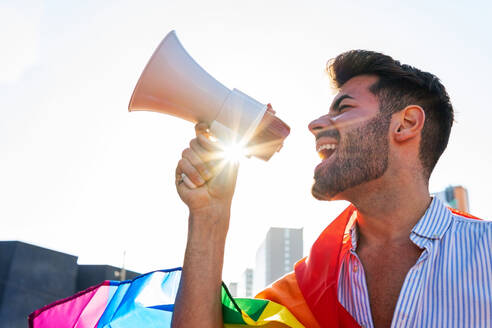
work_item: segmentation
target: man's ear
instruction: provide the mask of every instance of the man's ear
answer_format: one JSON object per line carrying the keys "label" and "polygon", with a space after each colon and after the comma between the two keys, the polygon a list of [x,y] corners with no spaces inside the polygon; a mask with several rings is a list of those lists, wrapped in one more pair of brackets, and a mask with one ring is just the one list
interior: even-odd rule
{"label": "man's ear", "polygon": [[402,110],[394,114],[396,117],[396,121],[393,127],[392,133],[393,137],[396,142],[404,142],[420,135],[424,125],[425,117],[425,113],[422,107],[415,105],[409,105]]}

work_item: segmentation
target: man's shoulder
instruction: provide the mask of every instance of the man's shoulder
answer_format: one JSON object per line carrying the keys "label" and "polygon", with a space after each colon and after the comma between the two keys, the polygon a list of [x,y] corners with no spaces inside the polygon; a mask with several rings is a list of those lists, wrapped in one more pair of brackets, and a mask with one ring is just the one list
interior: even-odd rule
{"label": "man's shoulder", "polygon": [[452,214],[453,215],[457,217],[459,219],[465,219],[465,220],[469,219],[473,220],[470,222],[477,222],[475,221],[483,222],[481,221],[489,222],[491,222],[475,216],[471,214],[464,211],[463,211],[449,207],[448,206],[448,210],[450,210]]}
{"label": "man's shoulder", "polygon": [[[451,230],[453,236],[458,237],[466,238],[468,242],[474,241],[481,241],[492,245],[492,221],[480,219],[467,213],[452,210],[452,216],[451,214],[452,222],[452,226]],[[488,250],[492,253],[492,247]]]}
{"label": "man's shoulder", "polygon": [[492,221],[480,218],[464,212],[456,210],[452,210],[451,215],[454,224],[461,224],[464,228],[468,228],[473,229],[473,228],[484,229],[492,229]]}

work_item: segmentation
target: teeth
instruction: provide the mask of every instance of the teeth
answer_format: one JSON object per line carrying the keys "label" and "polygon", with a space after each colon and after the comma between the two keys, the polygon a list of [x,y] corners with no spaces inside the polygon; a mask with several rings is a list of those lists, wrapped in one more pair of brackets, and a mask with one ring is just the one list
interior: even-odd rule
{"label": "teeth", "polygon": [[334,144],[325,144],[321,146],[317,149],[317,152],[319,152],[326,149],[328,150],[332,150],[336,149],[336,145]]}

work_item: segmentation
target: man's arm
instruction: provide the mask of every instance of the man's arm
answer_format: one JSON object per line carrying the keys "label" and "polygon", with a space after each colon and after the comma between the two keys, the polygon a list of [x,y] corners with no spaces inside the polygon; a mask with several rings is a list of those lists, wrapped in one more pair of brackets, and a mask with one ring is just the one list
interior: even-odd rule
{"label": "man's arm", "polygon": [[229,225],[230,210],[237,174],[237,165],[232,163],[223,163],[218,155],[220,151],[215,143],[206,137],[206,125],[199,123],[196,127],[197,137],[190,142],[190,147],[184,150],[176,171],[176,184],[179,195],[183,201],[189,208],[188,237],[181,280],[175,304],[172,323],[172,328],[189,327],[211,327],[216,328],[222,326],[221,292],[222,272],[226,237]]}

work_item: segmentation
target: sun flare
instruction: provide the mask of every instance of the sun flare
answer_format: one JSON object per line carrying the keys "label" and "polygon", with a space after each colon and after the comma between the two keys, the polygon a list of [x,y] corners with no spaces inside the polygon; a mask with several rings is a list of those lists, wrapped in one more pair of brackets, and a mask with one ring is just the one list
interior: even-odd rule
{"label": "sun flare", "polygon": [[247,156],[247,150],[245,146],[241,143],[228,143],[230,144],[226,144],[222,145],[222,151],[221,155],[225,161],[230,162],[236,163],[243,159],[243,158]]}

